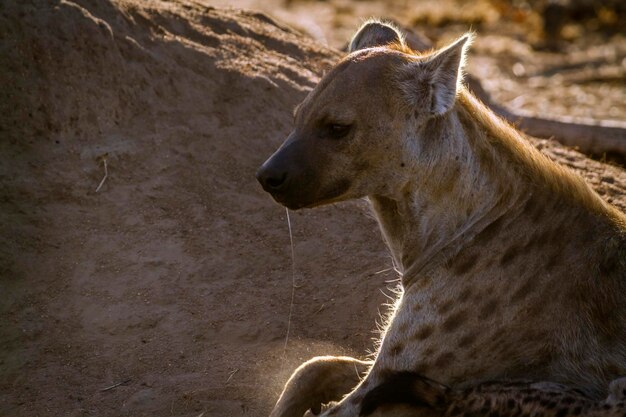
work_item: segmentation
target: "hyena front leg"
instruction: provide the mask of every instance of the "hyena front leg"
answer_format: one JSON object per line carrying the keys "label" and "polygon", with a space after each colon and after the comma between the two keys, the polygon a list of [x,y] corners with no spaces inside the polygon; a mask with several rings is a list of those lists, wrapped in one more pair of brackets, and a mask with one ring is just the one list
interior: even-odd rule
{"label": "hyena front leg", "polygon": [[273,410],[270,417],[302,417],[306,411],[310,409],[315,413],[320,413],[321,405],[332,401],[337,401],[350,392],[360,381],[362,377],[368,370],[373,362],[363,361],[348,357],[341,357],[326,356],[322,357],[316,357],[302,364],[291,376]]}

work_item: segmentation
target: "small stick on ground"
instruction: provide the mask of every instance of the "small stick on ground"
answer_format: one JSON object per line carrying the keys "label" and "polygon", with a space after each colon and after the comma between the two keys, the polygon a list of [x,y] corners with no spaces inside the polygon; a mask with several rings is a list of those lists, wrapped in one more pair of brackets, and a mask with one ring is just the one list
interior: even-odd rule
{"label": "small stick on ground", "polygon": [[106,160],[107,154],[106,154],[99,158],[103,161],[105,174],[95,191],[97,194],[101,188],[108,176],[107,159]]}
{"label": "small stick on ground", "polygon": [[227,380],[226,381],[227,384],[232,378],[239,370],[240,369],[234,369],[236,370],[231,371]]}
{"label": "small stick on ground", "polygon": [[324,309],[325,305],[325,303],[323,303],[320,307],[314,314],[316,314],[320,312]]}
{"label": "small stick on ground", "polygon": [[100,390],[100,392],[103,392],[111,390],[117,387],[125,384],[131,381],[133,379],[127,379],[123,381],[122,381],[107,387]]}

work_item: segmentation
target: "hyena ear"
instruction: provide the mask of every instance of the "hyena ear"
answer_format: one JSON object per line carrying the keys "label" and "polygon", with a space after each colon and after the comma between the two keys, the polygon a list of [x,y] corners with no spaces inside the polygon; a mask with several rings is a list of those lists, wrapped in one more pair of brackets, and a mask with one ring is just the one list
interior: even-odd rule
{"label": "hyena ear", "polygon": [[400,69],[399,78],[401,87],[410,104],[417,109],[425,111],[427,115],[436,116],[444,114],[453,107],[458,89],[463,75],[463,69],[467,50],[473,39],[473,34],[467,33],[452,44],[445,48],[439,50],[427,57],[409,63]]}
{"label": "hyena ear", "polygon": [[609,386],[609,395],[605,402],[611,404],[616,404],[620,402],[626,401],[626,377],[622,377],[611,382]]}
{"label": "hyena ear", "polygon": [[396,42],[404,45],[404,37],[401,33],[398,28],[391,24],[375,20],[369,20],[364,23],[357,31],[350,42],[348,50],[349,53],[360,50],[373,47],[383,46]]}

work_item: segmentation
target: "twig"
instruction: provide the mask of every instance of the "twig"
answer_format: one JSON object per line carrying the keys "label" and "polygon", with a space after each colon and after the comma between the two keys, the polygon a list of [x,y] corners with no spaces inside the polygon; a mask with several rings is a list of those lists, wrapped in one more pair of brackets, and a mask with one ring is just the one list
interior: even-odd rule
{"label": "twig", "polygon": [[95,191],[96,193],[99,192],[100,189],[104,183],[108,176],[108,172],[106,156],[103,156],[102,159],[104,166],[104,170],[105,172],[104,176]]}
{"label": "twig", "polygon": [[240,369],[236,369],[232,371],[231,371],[227,380],[226,381],[227,384],[239,370]]}
{"label": "twig", "polygon": [[122,381],[107,387],[100,390],[100,392],[103,392],[111,390],[117,387],[125,384],[131,381],[133,379],[128,379],[123,381]]}

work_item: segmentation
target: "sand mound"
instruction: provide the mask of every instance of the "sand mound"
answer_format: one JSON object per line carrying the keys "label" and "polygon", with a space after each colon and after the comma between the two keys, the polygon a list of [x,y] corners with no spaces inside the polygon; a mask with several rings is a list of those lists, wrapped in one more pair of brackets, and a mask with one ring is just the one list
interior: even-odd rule
{"label": "sand mound", "polygon": [[[230,416],[267,414],[288,373],[299,362],[316,354],[349,353],[362,356],[370,345],[378,307],[385,299],[381,292],[395,276],[373,220],[362,214],[365,204],[357,202],[292,215],[297,271],[291,337],[285,359],[282,355],[291,295],[291,259],[285,212],[260,190],[253,177],[256,169],[290,131],[292,107],[300,101],[338,54],[262,14],[205,7],[191,1],[9,1],[0,3],[0,136],[0,295],[0,415],[22,416],[39,415],[181,415]],[[587,159],[548,141],[537,142],[547,153],[582,172],[605,197],[626,208],[626,177],[623,171]],[[108,176],[99,192],[95,191],[104,174],[103,160],[107,160]]]}

